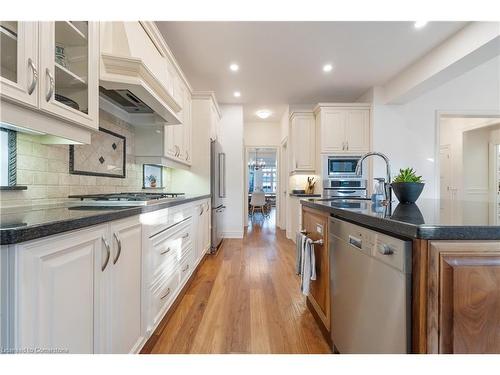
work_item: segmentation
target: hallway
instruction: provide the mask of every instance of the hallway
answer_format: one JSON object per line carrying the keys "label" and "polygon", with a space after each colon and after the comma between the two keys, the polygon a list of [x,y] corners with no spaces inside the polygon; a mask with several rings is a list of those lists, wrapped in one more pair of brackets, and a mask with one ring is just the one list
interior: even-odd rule
{"label": "hallway", "polygon": [[208,257],[195,276],[185,295],[160,334],[151,352],[157,353],[331,353],[329,348],[306,305],[304,296],[299,292],[299,278],[294,273],[295,251],[294,243],[286,239],[284,231],[276,229],[272,214],[270,219],[250,224],[243,240],[233,239],[225,240],[217,255]]}

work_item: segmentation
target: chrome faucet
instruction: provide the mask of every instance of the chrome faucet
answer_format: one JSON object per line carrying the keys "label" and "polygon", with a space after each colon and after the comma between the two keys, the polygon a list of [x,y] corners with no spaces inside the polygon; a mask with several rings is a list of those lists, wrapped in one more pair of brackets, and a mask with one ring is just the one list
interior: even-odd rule
{"label": "chrome faucet", "polygon": [[390,186],[391,181],[390,162],[387,156],[379,152],[368,152],[361,157],[358,162],[355,171],[356,175],[360,176],[361,172],[362,164],[365,159],[371,156],[379,156],[385,161],[386,165],[386,179],[384,182],[384,200],[386,205],[391,203],[392,198],[391,189],[391,184]]}

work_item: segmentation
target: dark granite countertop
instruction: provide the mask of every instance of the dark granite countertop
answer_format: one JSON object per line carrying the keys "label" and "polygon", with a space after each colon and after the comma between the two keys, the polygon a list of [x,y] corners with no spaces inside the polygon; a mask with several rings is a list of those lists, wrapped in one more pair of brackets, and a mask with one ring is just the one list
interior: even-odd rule
{"label": "dark granite countertop", "polygon": [[309,198],[316,197],[321,197],[321,194],[315,194],[297,193],[291,193],[288,195],[295,197],[304,197]]}
{"label": "dark granite countertop", "polygon": [[305,206],[328,212],[333,216],[342,219],[376,230],[399,237],[412,239],[459,240],[500,240],[500,210],[494,210],[498,203],[493,201],[451,201],[435,199],[421,199],[415,204],[399,204],[393,201],[392,208],[373,205],[371,201],[349,202],[315,199],[305,199],[300,202]]}
{"label": "dark granite countertop", "polygon": [[14,244],[59,233],[82,228],[128,217],[199,200],[209,198],[210,194],[206,195],[197,195],[187,196],[170,200],[165,202],[146,206],[124,207],[114,207],[110,206],[104,207],[80,207],[67,204],[33,207],[6,208],[2,209],[0,216],[0,245]]}

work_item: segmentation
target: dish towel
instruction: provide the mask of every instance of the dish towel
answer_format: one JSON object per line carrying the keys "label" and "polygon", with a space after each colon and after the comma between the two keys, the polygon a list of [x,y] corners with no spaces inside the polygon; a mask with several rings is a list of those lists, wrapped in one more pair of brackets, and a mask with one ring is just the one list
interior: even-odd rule
{"label": "dish towel", "polygon": [[303,242],[301,261],[301,291],[304,295],[308,295],[310,291],[310,280],[316,280],[315,260],[314,247],[313,241],[309,238],[304,236],[306,238]]}
{"label": "dish towel", "polygon": [[306,237],[305,235],[297,231],[296,236],[296,273],[297,275],[301,275],[302,265],[302,256],[304,244]]}

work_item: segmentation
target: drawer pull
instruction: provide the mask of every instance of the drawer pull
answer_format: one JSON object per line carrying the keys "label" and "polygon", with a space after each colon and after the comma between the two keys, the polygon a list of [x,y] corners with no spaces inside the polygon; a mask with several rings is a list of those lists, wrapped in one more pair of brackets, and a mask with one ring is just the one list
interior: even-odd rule
{"label": "drawer pull", "polygon": [[164,295],[161,297],[159,298],[163,300],[165,298],[170,294],[171,290],[172,289],[168,288]]}
{"label": "drawer pull", "polygon": [[182,272],[186,272],[189,268],[189,264],[185,264],[187,265],[182,269]]}
{"label": "drawer pull", "polygon": [[183,239],[185,239],[189,237],[189,233],[187,233],[183,235],[182,238]]}
{"label": "drawer pull", "polygon": [[160,255],[162,255],[166,254],[171,251],[171,249],[169,246],[168,248],[160,253]]}

